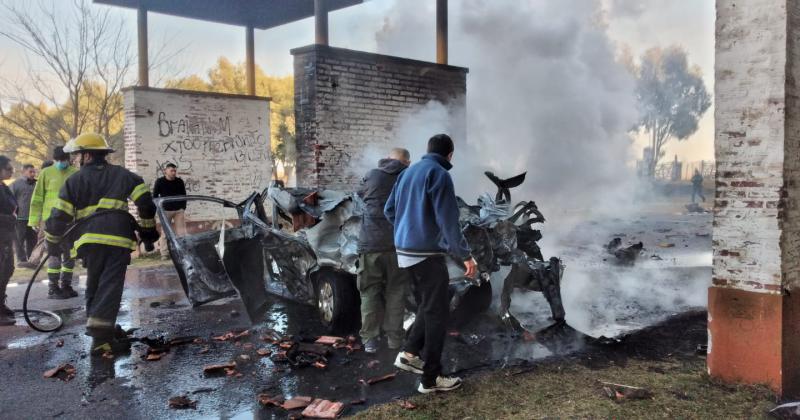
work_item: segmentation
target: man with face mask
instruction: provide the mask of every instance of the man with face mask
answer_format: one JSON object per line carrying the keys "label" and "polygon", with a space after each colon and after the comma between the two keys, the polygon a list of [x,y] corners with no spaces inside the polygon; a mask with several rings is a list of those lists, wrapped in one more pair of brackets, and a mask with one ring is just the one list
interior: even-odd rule
{"label": "man with face mask", "polygon": [[[126,270],[131,260],[130,253],[137,248],[136,228],[140,240],[150,249],[159,236],[155,228],[155,207],[149,189],[140,176],[122,167],[108,163],[105,157],[113,151],[101,134],[85,133],[68,142],[63,150],[80,159],[80,170],[66,181],[61,189],[51,216],[46,222],[45,235],[49,249],[59,249],[62,242],[72,243],[71,256],[81,258],[87,270],[86,295],[86,309],[87,313],[86,334],[92,337],[91,353],[97,356],[109,350],[113,353],[124,353],[130,349],[130,339],[115,323],[120,307]],[[138,228],[127,212],[129,200],[137,207],[139,219]],[[82,221],[68,237],[64,237],[71,222]]]}
{"label": "man with face mask", "polygon": [[[28,226],[32,228],[37,229],[48,220],[57,201],[59,192],[68,177],[77,172],[77,168],[71,167],[69,155],[59,146],[54,149],[53,156],[54,164],[42,170],[36,183],[30,203],[30,210],[28,218]],[[77,292],[71,287],[74,267],[74,261],[65,250],[49,257],[47,270],[49,282],[48,299],[67,299],[78,296]]]}
{"label": "man with face mask", "polygon": [[36,170],[34,166],[30,164],[24,164],[22,171],[22,176],[16,180],[10,185],[10,189],[16,199],[18,207],[17,213],[16,234],[16,240],[15,242],[18,265],[22,267],[32,267],[28,260],[36,244],[37,236],[35,231],[28,224],[30,204],[36,182]]}

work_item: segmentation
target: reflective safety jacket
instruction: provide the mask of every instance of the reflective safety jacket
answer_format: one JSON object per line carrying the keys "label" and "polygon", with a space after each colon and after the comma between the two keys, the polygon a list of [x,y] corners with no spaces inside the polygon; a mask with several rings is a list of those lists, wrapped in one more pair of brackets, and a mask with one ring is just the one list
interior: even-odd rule
{"label": "reflective safety jacket", "polygon": [[58,199],[59,192],[68,177],[79,171],[76,167],[70,166],[63,170],[58,169],[54,164],[42,170],[39,175],[30,202],[30,210],[28,220],[28,226],[32,227],[39,228],[40,223],[46,221],[49,217],[53,207]]}
{"label": "reflective safety jacket", "polygon": [[128,210],[128,200],[132,201],[137,207],[140,218],[139,225],[145,229],[155,229],[155,207],[149,189],[141,177],[122,167],[104,162],[85,165],[74,175],[68,178],[61,191],[50,217],[45,224],[45,238],[51,242],[59,242],[63,239],[73,244],[71,255],[81,257],[81,246],[88,244],[97,244],[121,247],[135,250],[137,245],[133,222],[128,215],[118,212],[111,212],[94,217],[73,231],[68,238],[62,238],[69,224],[74,220],[80,220],[98,212],[113,209]]}

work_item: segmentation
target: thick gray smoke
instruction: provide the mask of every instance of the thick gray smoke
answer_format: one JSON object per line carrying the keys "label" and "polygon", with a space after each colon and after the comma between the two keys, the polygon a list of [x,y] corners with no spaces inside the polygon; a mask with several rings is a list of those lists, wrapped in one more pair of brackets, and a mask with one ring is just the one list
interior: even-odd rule
{"label": "thick gray smoke", "polygon": [[[467,138],[455,138],[457,146],[453,172],[458,192],[468,201],[480,191],[492,189],[481,173],[489,168],[502,178],[528,171],[527,179],[515,196],[535,199],[546,214],[578,209],[598,209],[625,199],[631,189],[632,171],[629,166],[632,145],[626,131],[636,119],[632,77],[615,59],[614,49],[602,25],[597,22],[599,3],[590,0],[534,1],[497,0],[491,1],[466,0],[450,3],[450,63],[469,67],[467,92]],[[383,28],[377,35],[379,51],[388,54],[421,58],[433,54],[435,2],[423,0],[403,0],[389,13]],[[447,109],[438,104],[429,104],[403,126],[398,136],[398,144],[411,144],[418,157],[428,137],[454,122],[442,123],[441,117],[448,115]]]}
{"label": "thick gray smoke", "polygon": [[[545,256],[563,256],[568,266],[564,281],[564,297],[569,321],[582,329],[597,331],[630,318],[632,326],[641,314],[661,315],[702,304],[703,299],[686,299],[686,281],[702,298],[706,279],[694,275],[703,269],[691,269],[676,279],[673,272],[658,273],[663,267],[627,269],[608,268],[599,249],[612,232],[590,233],[592,222],[618,217],[628,220],[639,212],[634,198],[638,182],[632,167],[632,142],[627,132],[636,120],[634,82],[629,72],[615,60],[615,49],[601,21],[602,13],[600,0],[528,0],[464,0],[450,3],[450,64],[468,67],[466,138],[457,138],[453,174],[458,194],[472,204],[480,193],[494,189],[482,172],[490,169],[503,179],[527,170],[526,183],[511,192],[513,200],[535,200],[549,221],[542,228],[545,239],[541,243]],[[388,13],[382,29],[376,35],[379,52],[431,61],[435,55],[434,30],[435,2],[427,0],[402,0]],[[434,133],[451,132],[463,122],[452,120],[457,113],[434,101],[405,117],[396,136],[396,145],[409,148],[415,161],[424,152],[426,140]],[[546,308],[542,300],[519,299],[514,306],[523,311]],[[615,13],[635,13],[638,2],[614,1]],[[368,168],[384,151],[371,151],[365,164]],[[668,269],[683,266],[678,258]],[[574,252],[579,243],[586,252]],[[646,246],[655,246],[653,237]],[[590,266],[599,260],[601,267]]]}

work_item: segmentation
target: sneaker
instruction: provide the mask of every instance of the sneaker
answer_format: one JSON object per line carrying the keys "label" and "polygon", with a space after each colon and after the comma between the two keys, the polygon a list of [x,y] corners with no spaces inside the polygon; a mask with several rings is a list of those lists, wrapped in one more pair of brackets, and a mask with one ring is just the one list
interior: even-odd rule
{"label": "sneaker", "polygon": [[394,363],[394,366],[400,369],[410,372],[418,374],[422,374],[423,372],[424,361],[417,356],[407,356],[406,353],[401,351],[398,354]]}
{"label": "sneaker", "polygon": [[370,353],[373,354],[377,352],[378,350],[379,343],[377,338],[371,338],[373,339],[369,339],[364,342],[364,346],[363,348],[366,353]]}
{"label": "sneaker", "polygon": [[61,294],[66,298],[73,298],[79,296],[78,292],[73,289],[71,285],[65,285],[61,287]]}
{"label": "sneaker", "polygon": [[0,316],[3,316],[14,317],[14,311],[5,305],[5,303],[0,303]]}
{"label": "sneaker", "polygon": [[445,377],[440,375],[436,377],[435,383],[431,386],[426,387],[422,382],[418,387],[418,392],[425,394],[436,392],[442,392],[451,391],[459,388],[462,384],[461,378],[455,377]]}

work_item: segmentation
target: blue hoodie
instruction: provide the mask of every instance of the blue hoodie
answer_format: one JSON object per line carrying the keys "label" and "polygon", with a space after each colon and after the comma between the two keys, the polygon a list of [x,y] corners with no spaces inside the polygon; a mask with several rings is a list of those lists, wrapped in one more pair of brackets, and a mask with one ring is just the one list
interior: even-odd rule
{"label": "blue hoodie", "polygon": [[459,212],[452,180],[448,171],[452,166],[448,160],[437,153],[429,153],[400,174],[388,199],[384,208],[385,217],[394,225],[394,242],[398,255],[414,257],[424,257],[448,253],[462,260],[469,260],[471,251],[461,231],[459,220]]}

